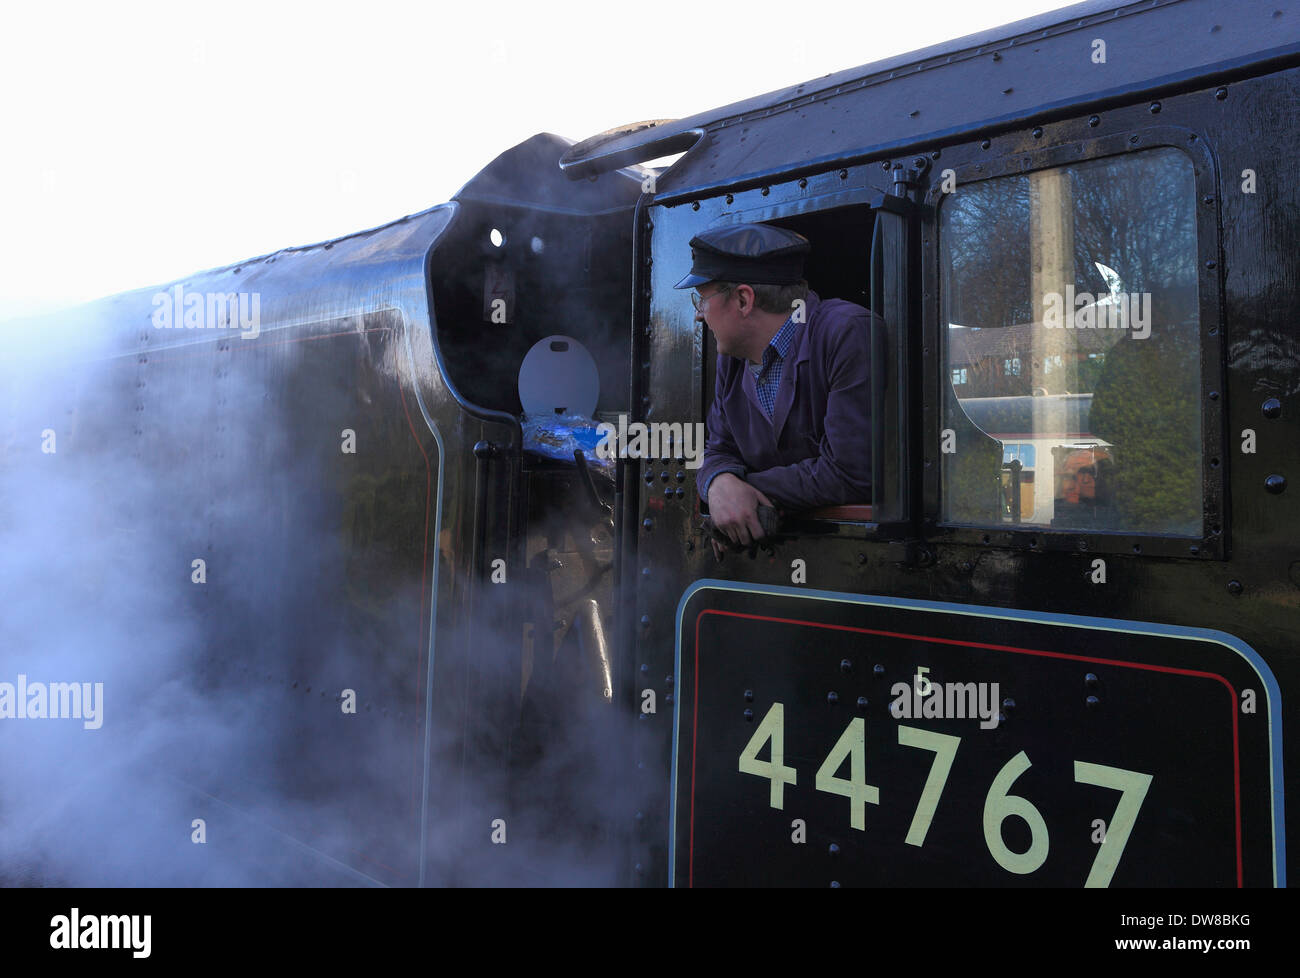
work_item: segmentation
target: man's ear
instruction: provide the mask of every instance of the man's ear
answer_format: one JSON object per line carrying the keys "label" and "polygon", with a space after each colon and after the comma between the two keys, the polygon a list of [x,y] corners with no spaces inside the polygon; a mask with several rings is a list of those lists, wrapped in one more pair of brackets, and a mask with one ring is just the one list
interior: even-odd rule
{"label": "man's ear", "polygon": [[743,315],[748,315],[755,307],[755,298],[753,290],[751,286],[745,284],[737,285],[735,290],[738,307],[738,311]]}

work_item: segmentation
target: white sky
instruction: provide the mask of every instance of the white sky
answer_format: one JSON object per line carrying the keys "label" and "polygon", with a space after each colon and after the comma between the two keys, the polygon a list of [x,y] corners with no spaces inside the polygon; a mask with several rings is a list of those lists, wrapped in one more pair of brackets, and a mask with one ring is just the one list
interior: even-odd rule
{"label": "white sky", "polygon": [[1022,0],[847,3],[843,0],[659,3],[481,0],[454,11],[439,4],[374,0],[298,3],[234,0],[201,7],[173,2],[15,2],[0,19],[0,320],[182,277],[190,272],[370,227],[446,200],[497,154],[540,131],[578,140],[629,121],[687,115],[1060,7],[1062,0]]}

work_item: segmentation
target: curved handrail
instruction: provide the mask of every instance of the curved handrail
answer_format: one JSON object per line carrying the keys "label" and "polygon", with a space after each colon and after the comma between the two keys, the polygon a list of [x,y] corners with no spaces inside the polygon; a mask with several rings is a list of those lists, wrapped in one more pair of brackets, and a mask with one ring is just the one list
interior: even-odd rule
{"label": "curved handrail", "polygon": [[611,129],[576,143],[561,157],[559,164],[562,171],[572,179],[579,179],[642,162],[646,160],[688,151],[696,145],[706,132],[701,128],[676,125],[680,120],[665,119],[638,122]]}

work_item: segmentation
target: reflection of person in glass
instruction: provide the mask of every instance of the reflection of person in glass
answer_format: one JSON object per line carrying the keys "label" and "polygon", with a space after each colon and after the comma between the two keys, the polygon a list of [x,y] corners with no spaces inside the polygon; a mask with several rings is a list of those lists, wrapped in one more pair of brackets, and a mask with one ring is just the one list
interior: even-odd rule
{"label": "reflection of person in glass", "polygon": [[871,502],[870,384],[870,325],[874,315],[862,306],[840,300],[821,300],[803,281],[803,261],[810,247],[807,239],[791,231],[759,224],[736,224],[709,230],[691,239],[693,267],[675,288],[695,288],[696,317],[714,334],[718,355],[714,402],[709,414],[707,446],[696,484],[716,527],[736,544],[747,545],[765,535],[757,513],[760,505],[791,511],[831,505]]}

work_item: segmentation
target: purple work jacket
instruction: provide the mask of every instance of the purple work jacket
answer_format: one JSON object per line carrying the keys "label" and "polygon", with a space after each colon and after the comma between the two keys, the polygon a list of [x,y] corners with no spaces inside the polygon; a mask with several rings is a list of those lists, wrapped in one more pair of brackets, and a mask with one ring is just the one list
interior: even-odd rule
{"label": "purple work jacket", "polygon": [[765,413],[758,400],[753,376],[745,360],[725,355],[718,356],[714,400],[709,416],[706,449],[696,480],[702,496],[715,475],[731,471],[764,493],[783,510],[803,510],[822,506],[871,502],[871,470],[870,323],[881,324],[866,308],[843,300],[820,300],[816,293],[808,292],[805,324],[800,325],[786,357],[772,419]]}

